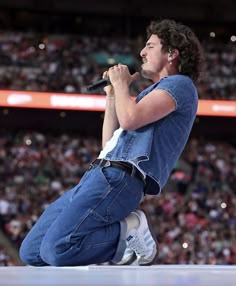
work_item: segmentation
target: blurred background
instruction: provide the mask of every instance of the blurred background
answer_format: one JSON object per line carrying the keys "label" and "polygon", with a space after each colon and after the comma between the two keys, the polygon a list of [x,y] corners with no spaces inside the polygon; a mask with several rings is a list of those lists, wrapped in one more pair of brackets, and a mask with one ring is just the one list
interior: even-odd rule
{"label": "blurred background", "polygon": [[[18,256],[18,249],[24,237],[50,202],[78,183],[92,160],[96,158],[101,148],[101,133],[104,105],[104,94],[101,89],[92,94],[87,92],[87,86],[101,78],[104,70],[116,63],[128,64],[131,72],[138,71],[140,66],[139,53],[146,41],[146,27],[152,19],[170,18],[188,25],[195,31],[203,45],[206,59],[205,68],[197,85],[200,100],[198,113],[188,142],[169,179],[160,196],[156,197],[146,197],[142,205],[152,220],[159,244],[158,264],[236,264],[236,90],[236,20],[235,16],[236,2],[232,0],[185,0],[147,1],[133,0],[126,1],[90,0],[46,0],[0,0],[0,266],[23,265]],[[131,85],[131,91],[134,98],[149,82],[141,78]]]}

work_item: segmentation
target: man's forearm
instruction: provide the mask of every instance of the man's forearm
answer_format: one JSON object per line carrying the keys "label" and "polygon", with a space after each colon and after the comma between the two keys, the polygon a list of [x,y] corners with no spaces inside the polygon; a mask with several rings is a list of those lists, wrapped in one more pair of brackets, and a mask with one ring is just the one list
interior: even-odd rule
{"label": "man's forearm", "polygon": [[117,117],[115,107],[115,98],[112,96],[107,96],[106,99],[106,107],[103,124],[102,139],[102,145],[104,149],[105,144],[110,140],[113,135],[114,132],[119,126],[118,118]]}

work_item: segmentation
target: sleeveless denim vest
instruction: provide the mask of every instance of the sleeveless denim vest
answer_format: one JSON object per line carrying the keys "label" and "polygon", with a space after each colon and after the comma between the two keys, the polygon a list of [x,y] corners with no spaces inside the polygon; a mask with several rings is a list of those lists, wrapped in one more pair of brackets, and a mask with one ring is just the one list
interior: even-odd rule
{"label": "sleeveless denim vest", "polygon": [[136,97],[136,102],[138,102],[154,89],[162,89],[169,93],[174,99],[176,103],[176,109],[171,113],[165,117],[155,122],[133,131],[123,130],[118,139],[116,146],[110,152],[106,154],[105,158],[109,160],[130,162],[142,171],[146,176],[146,182],[145,193],[154,195],[159,193],[165,184],[175,164],[182,152],[187,141],[197,112],[198,98],[197,90],[192,81],[189,77],[182,75],[172,75],[164,78],[145,89]]}

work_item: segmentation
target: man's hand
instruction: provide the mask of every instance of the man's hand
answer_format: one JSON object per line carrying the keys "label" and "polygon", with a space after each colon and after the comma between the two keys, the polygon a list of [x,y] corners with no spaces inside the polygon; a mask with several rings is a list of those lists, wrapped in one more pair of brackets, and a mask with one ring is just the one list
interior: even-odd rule
{"label": "man's hand", "polygon": [[131,75],[127,66],[122,64],[118,64],[118,65],[113,66],[108,70],[108,74],[110,81],[113,86],[118,85],[125,84],[129,87],[131,83],[139,77],[139,73],[137,72],[132,75]]}

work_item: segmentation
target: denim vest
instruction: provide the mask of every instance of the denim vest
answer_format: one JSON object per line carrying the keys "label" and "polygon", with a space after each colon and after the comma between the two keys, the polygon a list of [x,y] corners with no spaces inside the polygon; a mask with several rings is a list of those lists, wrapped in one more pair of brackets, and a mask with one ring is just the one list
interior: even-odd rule
{"label": "denim vest", "polygon": [[196,88],[189,77],[182,75],[172,75],[163,78],[158,82],[155,83],[144,90],[136,97],[136,103],[143,99],[142,98],[155,89],[162,89],[169,93],[174,99],[176,103],[176,109],[164,118],[133,131],[123,130],[119,137],[116,145],[111,151],[107,153],[105,159],[112,160],[126,161],[132,163],[146,175],[146,184],[145,193],[150,194],[158,194],[165,184],[175,164],[182,152],[187,141],[196,115],[198,102],[198,96]]}

